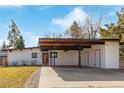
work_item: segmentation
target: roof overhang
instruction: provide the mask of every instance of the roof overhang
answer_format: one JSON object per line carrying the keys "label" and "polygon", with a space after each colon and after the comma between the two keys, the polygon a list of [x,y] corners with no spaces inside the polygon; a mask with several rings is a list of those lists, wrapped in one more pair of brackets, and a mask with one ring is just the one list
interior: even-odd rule
{"label": "roof overhang", "polygon": [[59,50],[75,50],[79,49],[79,45],[81,48],[81,49],[86,48],[91,48],[92,45],[100,45],[105,44],[106,41],[119,41],[119,39],[89,39],[75,38],[39,38],[39,45],[42,51],[43,50],[50,50],[54,49]]}

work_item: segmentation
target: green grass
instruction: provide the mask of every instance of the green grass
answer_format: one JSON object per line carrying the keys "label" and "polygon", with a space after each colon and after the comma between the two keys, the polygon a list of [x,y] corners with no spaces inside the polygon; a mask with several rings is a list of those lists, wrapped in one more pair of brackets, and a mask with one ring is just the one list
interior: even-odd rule
{"label": "green grass", "polygon": [[32,73],[36,71],[37,69],[38,71],[38,67],[32,67],[34,66],[30,67],[0,67],[0,88],[19,88],[23,87],[23,86],[27,80],[31,77]]}

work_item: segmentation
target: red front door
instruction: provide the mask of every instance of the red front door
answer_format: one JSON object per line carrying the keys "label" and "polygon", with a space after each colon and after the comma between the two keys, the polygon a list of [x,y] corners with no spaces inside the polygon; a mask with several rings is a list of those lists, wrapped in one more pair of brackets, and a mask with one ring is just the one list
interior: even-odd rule
{"label": "red front door", "polygon": [[49,61],[49,58],[48,53],[43,53],[42,52],[43,57],[42,61],[43,59],[43,64],[48,65]]}

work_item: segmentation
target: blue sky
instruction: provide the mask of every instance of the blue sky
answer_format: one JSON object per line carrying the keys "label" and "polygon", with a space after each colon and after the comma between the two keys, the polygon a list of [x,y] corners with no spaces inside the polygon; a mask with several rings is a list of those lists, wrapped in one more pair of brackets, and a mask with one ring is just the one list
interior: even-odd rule
{"label": "blue sky", "polygon": [[0,37],[1,37],[0,41],[0,45],[1,45],[3,41],[8,41],[6,40],[8,33],[8,27],[10,24],[10,20],[12,19],[15,21],[19,28],[25,40],[25,43],[27,47],[29,47],[36,46],[38,42],[38,38],[41,37],[43,37],[44,33],[47,33],[48,31],[52,33],[52,32],[57,33],[63,33],[69,26],[73,21],[74,20],[81,20],[81,22],[84,22],[87,16],[90,15],[96,22],[96,18],[97,20],[101,14],[103,14],[102,25],[105,24],[117,21],[116,12],[123,8],[124,6],[111,6],[113,5],[107,6],[108,5],[102,6],[98,6],[92,5],[88,6],[84,5],[80,6],[76,5],[74,6],[70,5],[64,6],[57,5],[59,6],[52,6],[54,5],[48,6],[42,5],[40,6],[0,6],[0,33],[1,31]]}

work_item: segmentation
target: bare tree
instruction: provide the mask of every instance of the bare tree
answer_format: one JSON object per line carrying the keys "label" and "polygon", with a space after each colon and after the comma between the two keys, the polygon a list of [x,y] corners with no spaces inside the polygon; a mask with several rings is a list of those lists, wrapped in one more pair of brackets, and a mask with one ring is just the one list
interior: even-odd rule
{"label": "bare tree", "polygon": [[62,38],[64,34],[60,33],[56,33],[48,31],[46,31],[48,32],[44,34],[43,37],[48,38]]}
{"label": "bare tree", "polygon": [[84,27],[84,29],[85,27],[88,34],[88,38],[90,38],[95,39],[99,30],[101,24],[102,18],[102,17],[101,15],[97,22],[94,22],[93,24],[93,19],[89,17],[87,17],[86,24]]}
{"label": "bare tree", "polygon": [[97,20],[99,21],[93,22],[93,18],[89,17],[87,17],[86,21],[81,23],[79,20],[78,22],[74,21],[73,24],[69,27],[71,28],[64,33],[67,35],[69,34],[71,37],[78,38],[84,38],[95,39],[97,35],[101,24],[102,16],[99,16],[101,17]]}

